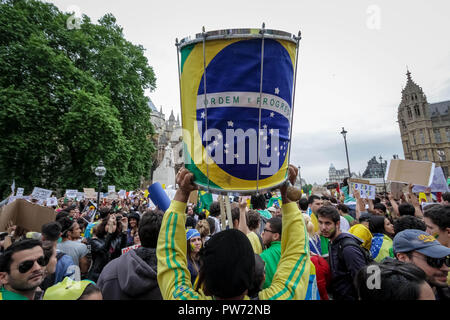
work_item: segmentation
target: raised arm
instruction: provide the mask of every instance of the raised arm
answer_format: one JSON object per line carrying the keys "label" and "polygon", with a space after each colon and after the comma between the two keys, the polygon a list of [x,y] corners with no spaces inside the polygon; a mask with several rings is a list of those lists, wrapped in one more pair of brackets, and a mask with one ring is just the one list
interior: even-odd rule
{"label": "raised arm", "polygon": [[238,229],[245,234],[251,233],[247,225],[246,217],[247,199],[249,197],[240,197],[239,200],[239,210],[240,212],[239,225]]}
{"label": "raised arm", "polygon": [[[310,260],[308,248],[309,243],[303,217],[296,203],[291,201],[287,196],[287,186],[283,185],[280,189],[282,197],[282,222],[281,257],[270,287],[259,292],[259,298],[266,300],[304,300],[306,296],[310,272]],[[296,167],[289,165],[289,179],[293,185],[298,172]]]}
{"label": "raised arm", "polygon": [[189,299],[199,299],[199,295],[193,290],[190,277],[190,273],[187,267],[187,246],[185,226],[186,217],[185,212],[188,199],[191,191],[198,189],[193,183],[193,175],[186,169],[182,168],[177,174],[176,181],[179,186],[174,198],[171,202],[170,206],[165,212],[160,231],[157,244],[157,277],[158,283],[163,299],[168,300],[180,299],[184,300]]}
{"label": "raised arm", "polygon": [[393,210],[392,214],[393,218],[398,218],[400,216],[399,213],[398,209],[398,205],[396,201],[391,193],[389,193],[388,196],[388,198],[390,202],[393,209]]}

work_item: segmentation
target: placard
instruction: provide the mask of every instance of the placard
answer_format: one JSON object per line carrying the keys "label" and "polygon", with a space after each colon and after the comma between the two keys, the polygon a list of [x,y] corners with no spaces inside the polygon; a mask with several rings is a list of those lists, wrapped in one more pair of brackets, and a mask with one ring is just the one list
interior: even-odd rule
{"label": "placard", "polygon": [[17,199],[17,200],[3,207],[0,213],[0,231],[6,231],[8,223],[11,220],[14,224],[22,227],[30,231],[35,231],[40,232],[42,225],[55,220],[57,213],[51,208],[44,207],[36,204],[31,203],[23,199]]}
{"label": "placard", "polygon": [[78,201],[84,200],[85,199],[84,194],[84,192],[77,192],[76,199]]}
{"label": "placard", "polygon": [[84,197],[87,199],[96,199],[97,197],[97,193],[94,188],[83,188],[84,193]]}
{"label": "placard", "polygon": [[367,184],[356,182],[354,182],[354,180],[350,182],[350,189],[359,192],[361,198],[370,199],[375,199],[376,191],[376,187],[375,185]]}
{"label": "placard", "polygon": [[47,207],[56,206],[58,205],[58,201],[56,197],[49,197],[51,198],[47,198],[46,203],[47,203]]}
{"label": "placard", "polygon": [[71,199],[75,199],[77,195],[78,190],[74,189],[66,189],[66,197]]}
{"label": "placard", "polygon": [[136,249],[142,246],[139,244],[135,244],[137,245],[130,246],[122,249],[122,254],[124,254],[129,251],[132,250]]}
{"label": "placard", "polygon": [[34,187],[31,197],[33,198],[31,199],[38,199],[36,200],[44,201],[51,196],[52,192],[52,190],[49,190],[37,187]]}
{"label": "placard", "polygon": [[115,193],[116,191],[115,190],[115,186],[108,186],[108,193]]}
{"label": "placard", "polygon": [[407,187],[407,184],[396,182],[390,182],[390,186],[391,194],[392,195],[394,199],[399,200],[401,197],[404,192],[405,194],[405,187]]}
{"label": "placard", "polygon": [[22,188],[18,187],[16,193],[16,197],[22,197],[24,192],[24,188]]}
{"label": "placard", "polygon": [[118,193],[119,198],[121,199],[125,199],[126,197],[126,190],[121,189]]}
{"label": "placard", "polygon": [[424,192],[429,187],[431,190],[431,192],[440,192],[444,193],[449,191],[449,189],[443,171],[441,167],[435,167],[434,171],[433,176],[432,182],[430,186],[414,185],[413,189],[411,190],[415,193]]}
{"label": "placard", "polygon": [[391,181],[424,186],[429,186],[432,182],[435,165],[433,162],[426,161],[408,160],[392,159],[389,163],[388,167],[386,171],[386,181]]}

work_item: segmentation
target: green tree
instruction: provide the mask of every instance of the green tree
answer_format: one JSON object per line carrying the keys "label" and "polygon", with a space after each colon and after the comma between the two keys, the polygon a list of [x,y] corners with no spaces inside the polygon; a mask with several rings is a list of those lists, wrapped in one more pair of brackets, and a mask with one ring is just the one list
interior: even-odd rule
{"label": "green tree", "polygon": [[101,18],[97,25],[84,15],[79,29],[67,29],[67,21],[71,14],[59,11],[54,5],[37,1],[11,0],[0,0],[0,196],[9,195],[11,182],[14,178],[17,186],[24,187],[26,195],[36,186],[52,189],[95,187],[97,181],[92,169],[102,158],[108,170],[103,185],[113,184],[121,188],[137,188],[141,179],[149,176],[152,161],[151,155],[155,150],[151,137],[154,131],[150,121],[150,110],[143,90],[155,88],[156,78],[144,54],[144,48],[127,41],[112,15],[108,14]]}

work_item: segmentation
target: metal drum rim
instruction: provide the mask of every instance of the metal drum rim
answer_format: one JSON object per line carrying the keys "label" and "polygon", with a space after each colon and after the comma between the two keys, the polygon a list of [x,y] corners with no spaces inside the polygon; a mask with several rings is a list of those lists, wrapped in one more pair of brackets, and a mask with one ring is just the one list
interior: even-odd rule
{"label": "metal drum rim", "polygon": [[207,191],[207,192],[220,195],[227,195],[236,193],[243,196],[248,195],[253,195],[257,193],[259,194],[266,193],[279,188],[288,181],[288,178],[284,178],[283,181],[277,184],[270,187],[260,188],[258,190],[254,189],[243,190],[225,189],[220,189],[212,187],[209,187],[205,185],[200,184],[195,181],[194,182],[195,185],[198,186],[199,190]]}
{"label": "metal drum rim", "polygon": [[[219,40],[236,39],[259,39],[263,37],[262,33],[250,33],[250,30],[257,30],[259,31],[263,29],[251,28],[241,28],[239,29],[224,29],[216,30],[205,32],[206,37],[205,41]],[[290,33],[281,30],[271,29],[264,29],[264,39],[265,38],[283,40],[289,41],[295,43],[297,43],[294,35]],[[203,33],[199,33],[195,35],[195,39],[191,39],[191,37],[186,37],[181,40],[178,45],[180,50],[187,46],[194,44],[199,43],[203,41]],[[225,32],[242,30],[248,31],[248,33],[229,33],[225,34]],[[224,32],[224,34],[219,34],[217,33]]]}

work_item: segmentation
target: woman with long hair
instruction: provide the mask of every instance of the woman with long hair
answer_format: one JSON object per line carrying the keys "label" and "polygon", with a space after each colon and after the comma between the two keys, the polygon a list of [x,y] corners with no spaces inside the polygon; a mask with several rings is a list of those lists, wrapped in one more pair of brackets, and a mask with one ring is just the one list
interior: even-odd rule
{"label": "woman with long hair", "polygon": [[387,217],[381,216],[372,215],[369,219],[369,229],[373,237],[371,241],[370,253],[372,257],[376,262],[380,262],[387,257],[391,257],[394,258],[393,249],[393,242],[391,237],[395,236],[394,235],[394,230],[393,226],[391,222]]}
{"label": "woman with long hair", "polygon": [[190,229],[186,231],[187,247],[187,255],[188,269],[191,274],[191,281],[194,286],[194,284],[196,279],[200,268],[200,258],[199,253],[202,246],[202,242],[200,233],[195,229]]}

